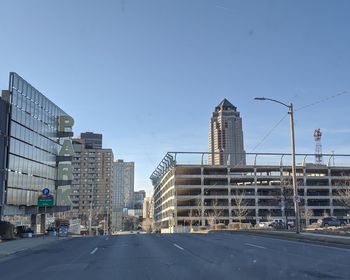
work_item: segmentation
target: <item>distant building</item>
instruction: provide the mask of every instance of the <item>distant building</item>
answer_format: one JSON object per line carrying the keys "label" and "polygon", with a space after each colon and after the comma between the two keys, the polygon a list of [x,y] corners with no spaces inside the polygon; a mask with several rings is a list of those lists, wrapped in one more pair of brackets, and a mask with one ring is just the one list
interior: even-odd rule
{"label": "distant building", "polygon": [[114,174],[113,177],[113,186],[112,217],[112,230],[121,230],[120,225],[123,223],[120,221],[120,217],[122,217],[126,210],[126,214],[128,209],[133,209],[134,205],[134,162],[125,162],[122,160],[118,160],[113,163]]}
{"label": "distant building", "polygon": [[134,162],[125,162],[122,160],[118,160],[113,163],[114,172],[113,189],[113,207],[118,208],[125,208],[132,209],[134,202]]}
{"label": "distant building", "polygon": [[[36,214],[44,214],[44,207],[38,206],[38,198],[44,188],[48,188],[53,198],[53,205],[46,208],[47,212],[61,212],[70,210],[71,204],[69,197],[72,177],[71,168],[71,159],[72,155],[71,146],[72,127],[74,123],[73,118],[17,74],[11,71],[9,79],[9,90],[3,90],[0,103],[0,170],[6,172],[0,172],[0,221],[4,216],[11,221],[14,217],[31,215],[32,228],[36,228]],[[41,215],[41,224],[45,226],[45,215]]]}
{"label": "distant building", "polygon": [[146,196],[146,192],[143,190],[138,191],[134,192],[134,209],[142,209],[144,201],[144,199]]}
{"label": "distant building", "polygon": [[153,205],[153,197],[145,197],[143,205],[143,218],[145,219],[150,218],[148,219],[153,219],[153,214],[154,210]]}
{"label": "distant building", "polygon": [[102,134],[98,134],[91,132],[80,133],[80,138],[84,141],[85,149],[102,149]]}
{"label": "distant building", "polygon": [[97,148],[90,148],[95,145],[86,145],[84,138],[81,137],[73,139],[73,146],[75,154],[73,158],[73,181],[71,198],[73,203],[73,208],[78,214],[81,219],[83,224],[89,225],[90,213],[91,212],[92,225],[98,225],[99,221],[106,219],[109,215],[109,221],[112,210],[113,168],[113,152],[111,149]]}
{"label": "distant building", "polygon": [[226,98],[215,108],[215,110],[212,114],[209,132],[209,146],[208,165],[238,165],[242,166],[246,163],[243,139],[242,120],[236,107],[231,104]]}

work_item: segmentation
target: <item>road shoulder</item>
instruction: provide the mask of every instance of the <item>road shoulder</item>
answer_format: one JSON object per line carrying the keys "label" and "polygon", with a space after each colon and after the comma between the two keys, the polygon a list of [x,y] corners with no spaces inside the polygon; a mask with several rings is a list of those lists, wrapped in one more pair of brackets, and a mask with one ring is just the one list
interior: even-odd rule
{"label": "road shoulder", "polygon": [[350,249],[350,237],[343,237],[320,234],[312,233],[305,233],[303,232],[299,234],[292,232],[283,231],[279,232],[274,231],[252,230],[238,230],[234,231],[219,231],[224,232],[231,234],[239,233],[242,234],[247,234],[266,237],[273,238],[302,242],[310,243],[328,246],[342,248]]}
{"label": "road shoulder", "polygon": [[51,244],[68,239],[69,238],[55,237],[46,236],[44,237],[30,238],[20,239],[9,241],[1,242],[0,245],[0,260],[25,252],[32,249],[36,249]]}

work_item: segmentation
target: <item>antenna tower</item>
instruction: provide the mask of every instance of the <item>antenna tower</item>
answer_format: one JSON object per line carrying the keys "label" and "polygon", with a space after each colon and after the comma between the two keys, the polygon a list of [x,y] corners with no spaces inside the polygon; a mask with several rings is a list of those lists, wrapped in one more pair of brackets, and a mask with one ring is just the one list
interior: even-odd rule
{"label": "antenna tower", "polygon": [[318,164],[322,164],[323,162],[322,153],[322,149],[321,138],[322,134],[320,128],[314,130],[315,149],[315,163]]}

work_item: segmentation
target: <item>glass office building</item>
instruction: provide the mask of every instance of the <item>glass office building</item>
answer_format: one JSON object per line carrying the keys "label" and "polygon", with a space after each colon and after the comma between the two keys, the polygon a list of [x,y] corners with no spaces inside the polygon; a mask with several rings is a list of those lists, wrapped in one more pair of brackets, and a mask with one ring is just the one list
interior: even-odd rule
{"label": "glass office building", "polygon": [[2,208],[4,204],[4,197],[5,191],[3,185],[4,187],[5,177],[5,172],[6,168],[5,163],[5,156],[7,153],[7,144],[6,140],[7,130],[7,119],[6,117],[8,113],[9,108],[9,104],[6,102],[0,97],[0,215],[2,212]]}
{"label": "glass office building", "polygon": [[5,205],[12,206],[36,206],[38,196],[43,188],[48,188],[54,196],[57,188],[57,157],[61,147],[62,141],[72,136],[72,132],[68,131],[64,137],[58,133],[58,118],[61,116],[68,116],[65,112],[17,74],[11,71],[9,82],[9,90],[2,93],[2,99],[6,101],[10,104],[7,116],[8,120],[8,141],[9,149],[5,157],[7,173],[3,186],[6,192],[5,199]]}

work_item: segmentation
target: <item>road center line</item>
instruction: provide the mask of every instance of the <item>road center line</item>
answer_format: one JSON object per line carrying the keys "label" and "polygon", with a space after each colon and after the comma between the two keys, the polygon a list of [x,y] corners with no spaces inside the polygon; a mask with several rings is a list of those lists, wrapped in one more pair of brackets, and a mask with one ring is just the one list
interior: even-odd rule
{"label": "road center line", "polygon": [[97,247],[92,251],[90,253],[91,255],[95,253],[98,249]]}
{"label": "road center line", "polygon": [[244,243],[244,245],[245,245],[258,248],[263,249],[268,249],[265,247],[253,244],[248,243]]}
{"label": "road center line", "polygon": [[182,250],[183,250],[185,249],[180,246],[174,243],[173,245],[179,249]]}

